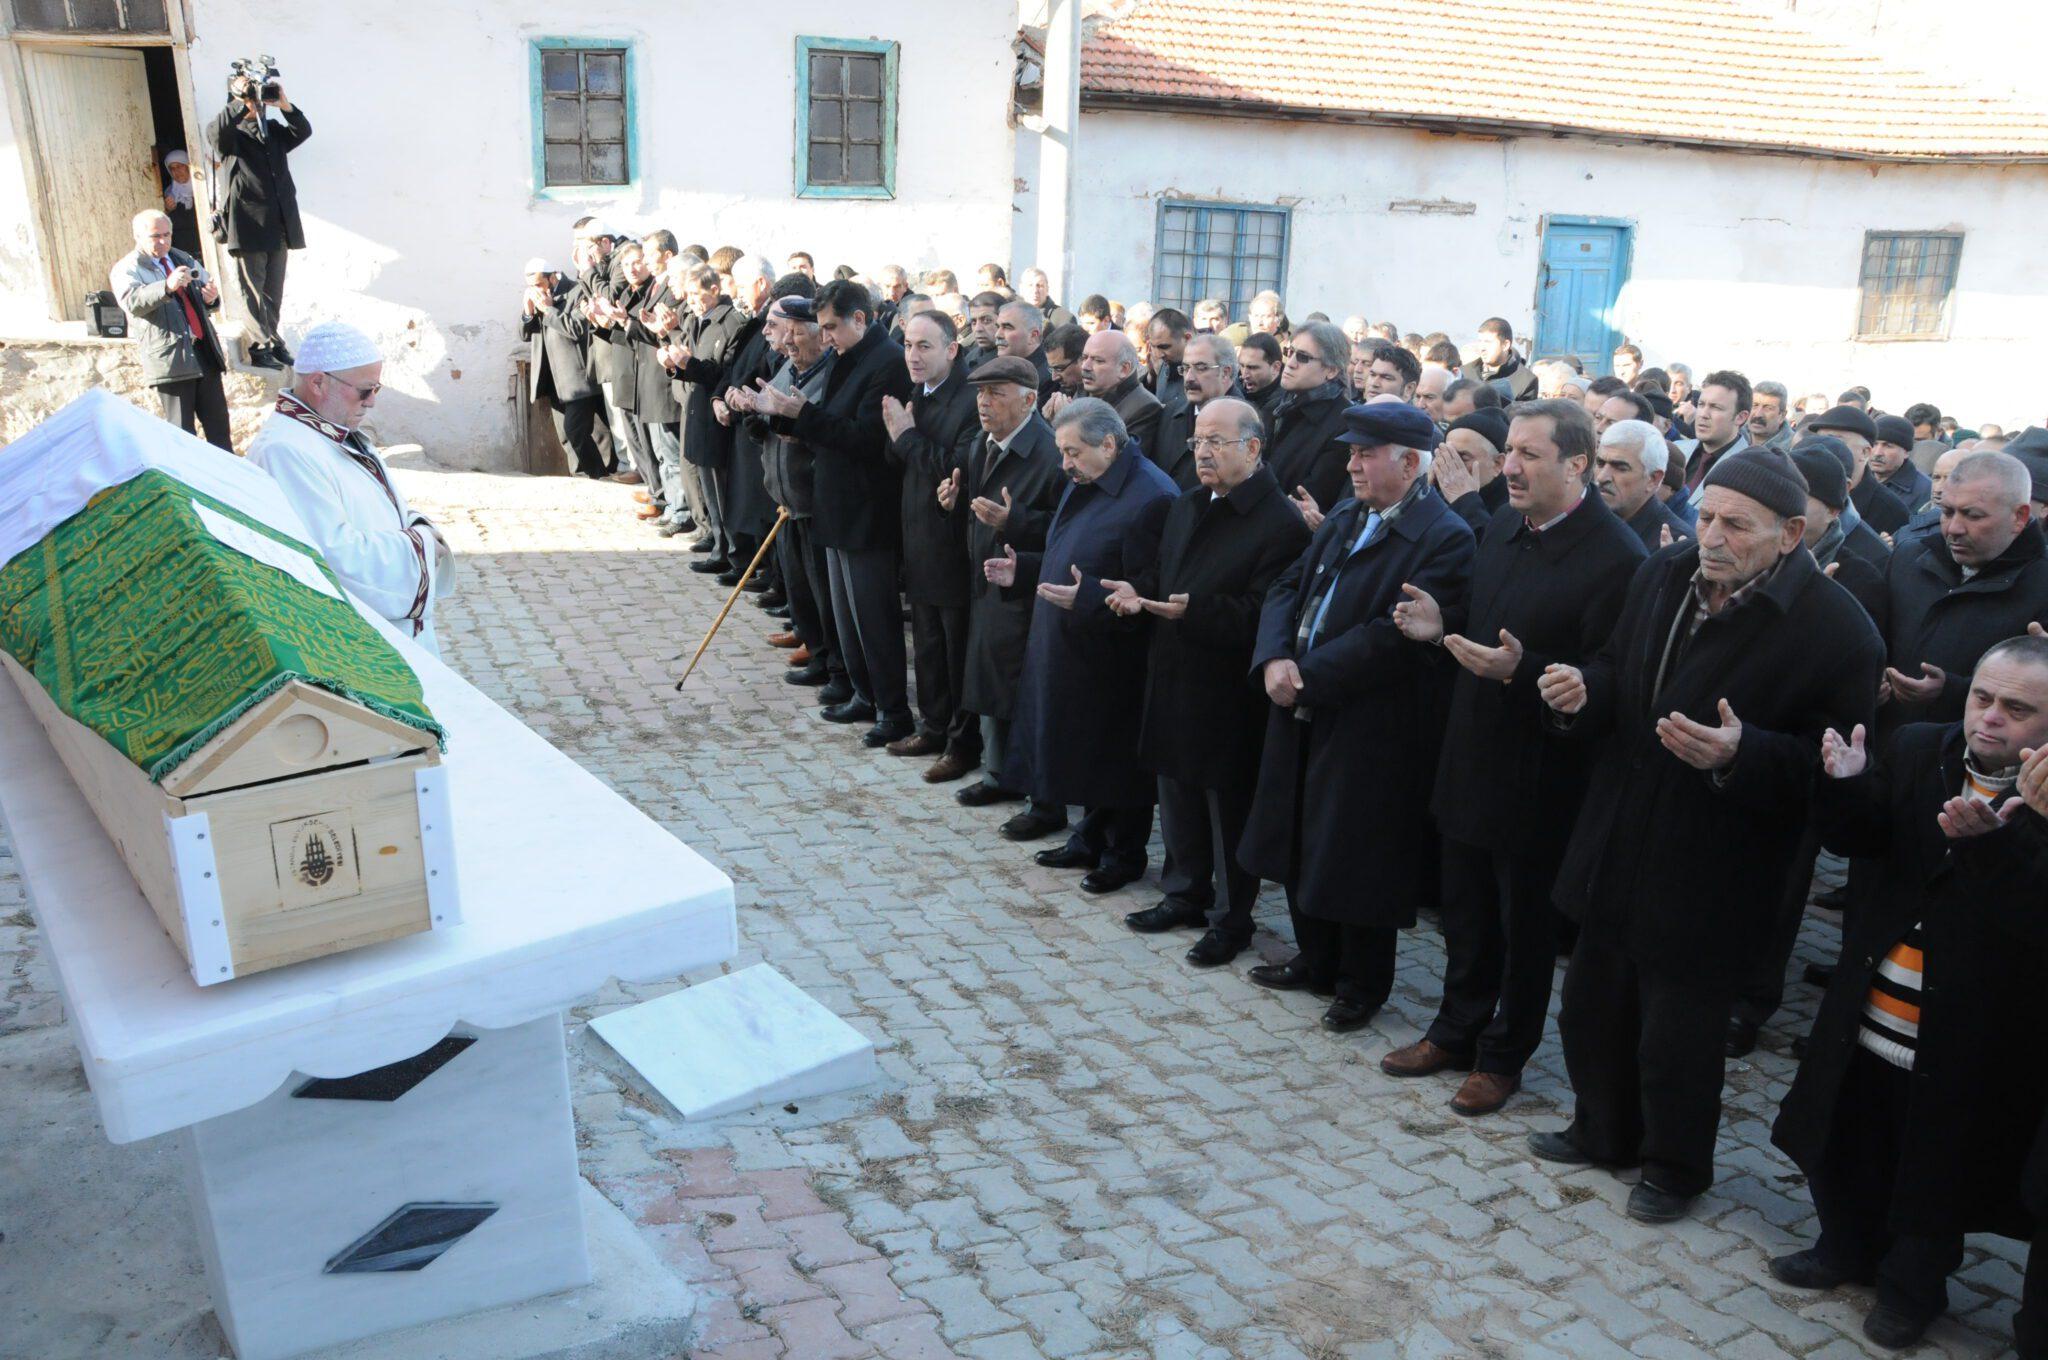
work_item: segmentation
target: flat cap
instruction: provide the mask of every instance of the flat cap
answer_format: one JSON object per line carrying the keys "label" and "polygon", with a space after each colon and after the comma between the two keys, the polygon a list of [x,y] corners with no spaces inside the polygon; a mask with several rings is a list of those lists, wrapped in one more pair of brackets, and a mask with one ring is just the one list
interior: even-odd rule
{"label": "flat cap", "polygon": [[1844,509],[1848,500],[1847,478],[1838,461],[1827,451],[1811,443],[1794,450],[1790,456],[1805,480],[1809,494],[1837,513]]}
{"label": "flat cap", "polygon": [[1846,404],[1841,404],[1830,408],[1819,416],[1810,420],[1806,428],[1810,433],[1828,430],[1842,430],[1857,433],[1868,442],[1875,442],[1877,437],[1876,424],[1867,412]]}
{"label": "flat cap", "polygon": [[1344,413],[1346,429],[1338,438],[1340,442],[1370,447],[1388,444],[1428,451],[1434,450],[1441,439],[1434,422],[1419,408],[1405,402],[1389,400],[1350,406]]}
{"label": "flat cap", "polygon": [[1447,431],[1463,429],[1472,430],[1486,440],[1497,452],[1504,451],[1509,427],[1509,419],[1505,412],[1497,408],[1478,408],[1450,423]]}
{"label": "flat cap", "polygon": [[2030,500],[2037,503],[2048,502],[2048,453],[2023,449],[2015,454],[2010,446],[2004,451],[2015,457],[2029,473],[2031,480]]}
{"label": "flat cap", "polygon": [[1785,453],[1767,446],[1752,446],[1718,460],[1704,480],[1703,489],[1721,487],[1746,496],[1785,518],[1805,516],[1808,484],[1800,470]]}
{"label": "flat cap", "polygon": [[1892,415],[1882,415],[1873,420],[1873,442],[1885,442],[1910,450],[1915,446],[1916,438],[1912,424],[1903,417]]}
{"label": "flat cap", "polygon": [[1028,360],[1008,355],[999,355],[982,363],[968,375],[967,382],[973,385],[1015,384],[1036,389],[1039,384],[1039,372]]}

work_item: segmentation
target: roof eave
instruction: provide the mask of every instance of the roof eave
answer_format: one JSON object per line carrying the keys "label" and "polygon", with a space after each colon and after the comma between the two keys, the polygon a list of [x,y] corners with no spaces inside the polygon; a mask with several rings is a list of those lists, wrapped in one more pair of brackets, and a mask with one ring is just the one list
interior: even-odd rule
{"label": "roof eave", "polygon": [[1264,120],[1299,121],[1405,128],[1441,134],[1457,134],[1499,138],[1546,136],[1625,144],[1652,145],[1885,164],[2048,164],[2048,153],[1884,153],[1735,139],[1642,134],[1511,119],[1482,119],[1358,110],[1309,108],[1268,101],[1091,89],[1084,87],[1079,98],[1083,109],[1149,112],[1195,112]]}

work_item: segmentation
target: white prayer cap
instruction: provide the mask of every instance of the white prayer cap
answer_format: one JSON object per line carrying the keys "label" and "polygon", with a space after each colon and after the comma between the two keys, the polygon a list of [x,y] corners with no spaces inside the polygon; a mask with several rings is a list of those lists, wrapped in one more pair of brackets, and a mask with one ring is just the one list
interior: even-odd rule
{"label": "white prayer cap", "polygon": [[181,149],[174,149],[166,154],[162,160],[166,168],[176,164],[184,164],[189,165],[189,159],[187,153]]}
{"label": "white prayer cap", "polygon": [[551,273],[555,272],[546,260],[540,257],[534,257],[525,262],[523,269],[523,275],[528,276],[538,273]]}
{"label": "white prayer cap", "polygon": [[594,218],[583,227],[583,236],[593,239],[600,237],[617,237],[622,233],[608,220],[601,218]]}
{"label": "white prayer cap", "polygon": [[329,321],[319,324],[305,334],[296,350],[293,368],[298,373],[326,373],[352,369],[380,362],[383,356],[369,336],[345,322]]}

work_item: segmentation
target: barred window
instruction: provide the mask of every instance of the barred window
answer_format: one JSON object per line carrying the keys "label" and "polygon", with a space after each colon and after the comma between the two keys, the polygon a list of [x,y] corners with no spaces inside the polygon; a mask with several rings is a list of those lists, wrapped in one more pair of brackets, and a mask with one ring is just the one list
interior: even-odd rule
{"label": "barred window", "polygon": [[799,122],[796,156],[796,193],[803,197],[894,197],[897,43],[799,37],[797,70]]}
{"label": "barred window", "polygon": [[168,32],[166,0],[11,0],[15,27],[23,31],[99,33],[138,33],[161,34]]}
{"label": "barred window", "polygon": [[1948,333],[1950,304],[1958,272],[1962,235],[1957,233],[1866,232],[1861,269],[1858,338],[1943,338]]}
{"label": "barred window", "polygon": [[628,185],[633,175],[629,157],[630,134],[629,52],[626,46],[544,46],[539,49],[541,121],[541,186]]}
{"label": "barred window", "polygon": [[1286,269],[1289,217],[1286,209],[1186,202],[1169,200],[1160,203],[1153,295],[1159,305],[1190,312],[1195,302],[1211,296],[1225,301],[1232,317],[1243,318],[1252,297],[1262,291],[1281,291]]}

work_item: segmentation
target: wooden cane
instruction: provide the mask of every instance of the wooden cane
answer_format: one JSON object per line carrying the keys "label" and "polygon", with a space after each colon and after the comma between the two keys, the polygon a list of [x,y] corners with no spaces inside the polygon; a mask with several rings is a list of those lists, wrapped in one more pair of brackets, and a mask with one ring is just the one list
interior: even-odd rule
{"label": "wooden cane", "polygon": [[741,578],[697,649],[680,679],[675,682],[674,690],[681,690],[772,545],[782,525],[790,516],[786,507],[782,507],[775,522],[765,537],[761,546],[743,573]]}

